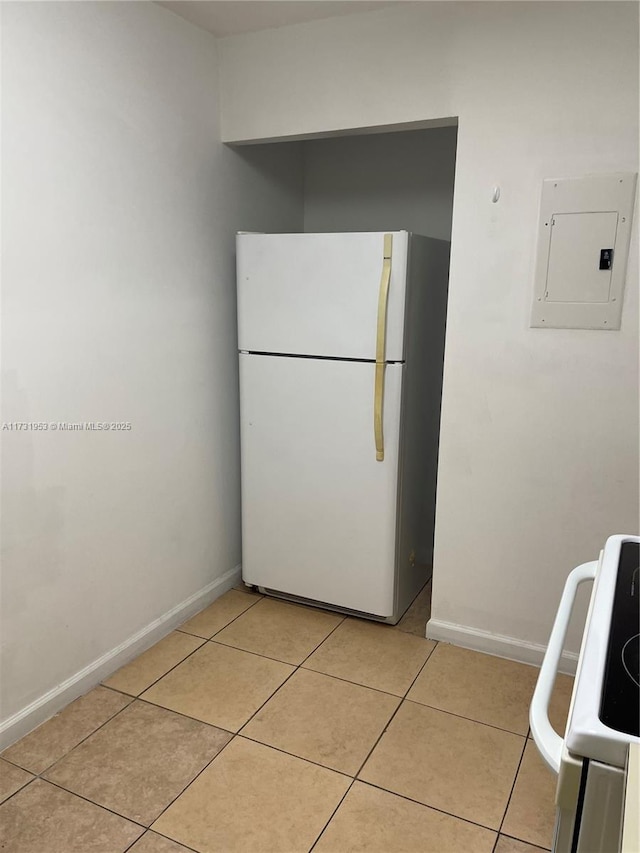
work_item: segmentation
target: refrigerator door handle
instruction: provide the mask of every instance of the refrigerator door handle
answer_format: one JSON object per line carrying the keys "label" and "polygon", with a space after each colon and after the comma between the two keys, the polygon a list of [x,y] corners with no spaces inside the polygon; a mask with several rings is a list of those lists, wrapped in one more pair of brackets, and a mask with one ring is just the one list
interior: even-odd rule
{"label": "refrigerator door handle", "polygon": [[385,368],[387,311],[389,289],[391,273],[392,246],[393,234],[384,234],[384,243],[383,262],[378,304],[375,375],[374,410],[374,430],[377,461],[384,461],[383,408]]}

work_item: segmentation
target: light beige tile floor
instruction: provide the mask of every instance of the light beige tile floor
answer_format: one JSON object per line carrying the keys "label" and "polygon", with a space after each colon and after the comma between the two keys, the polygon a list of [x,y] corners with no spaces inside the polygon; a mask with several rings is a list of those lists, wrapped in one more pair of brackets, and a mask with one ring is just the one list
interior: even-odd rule
{"label": "light beige tile floor", "polygon": [[[272,851],[276,853],[310,849],[352,782],[349,777],[238,736],[153,826],[161,833],[205,853],[212,851]],[[215,819],[213,819],[211,804],[215,804]]]}
{"label": "light beige tile floor", "polygon": [[291,664],[299,664],[344,620],[343,616],[313,608],[308,608],[276,600],[264,598],[220,631],[216,636],[217,642],[262,655]]}
{"label": "light beige tile floor", "polygon": [[41,773],[92,733],[131,702],[131,698],[102,687],[98,687],[71,703],[60,713],[23,738],[3,753],[3,758],[22,768],[37,774]]}
{"label": "light beige tile floor", "polygon": [[355,775],[369,754],[400,703],[397,697],[318,673],[299,669],[266,704],[240,732],[245,736],[350,775]]}
{"label": "light beige tile floor", "polygon": [[538,670],[531,666],[506,660],[447,644],[440,644],[418,677],[408,696],[410,700],[525,736],[529,728],[528,717],[530,700],[534,689]]}
{"label": "light beige tile floor", "polygon": [[168,806],[232,738],[229,733],[165,709],[136,701],[63,758],[46,773],[44,778],[64,788],[141,824],[148,825]]}
{"label": "light beige tile floor", "polygon": [[145,700],[235,733],[294,671],[295,667],[210,641],[161,679],[141,696]]}
{"label": "light beige tile floor", "polygon": [[203,639],[176,631],[170,634],[106,680],[104,684],[122,693],[138,696],[166,673],[170,669],[180,663],[204,643]]}
{"label": "light beige tile floor", "polygon": [[[0,849],[11,853],[246,853],[253,850],[277,853],[357,853],[535,853],[550,848],[554,813],[554,782],[527,736],[526,714],[536,670],[424,639],[429,589],[420,594],[408,619],[394,628],[269,599],[235,588],[119,672],[3,753],[0,763]],[[562,731],[572,681],[563,676],[554,693],[554,724]]]}
{"label": "light beige tile floor", "polygon": [[238,590],[232,589],[194,617],[180,627],[180,631],[189,633],[203,638],[208,639],[221,630],[237,617],[261,600],[261,596]]}
{"label": "light beige tile floor", "polygon": [[40,779],[36,779],[0,806],[0,848],[7,853],[90,853],[124,853],[143,832],[142,827]]}
{"label": "light beige tile floor", "polygon": [[395,630],[393,627],[348,617],[304,663],[304,667],[403,697],[434,648],[435,642]]}
{"label": "light beige tile floor", "polygon": [[496,835],[488,830],[387,792],[356,781],[345,798],[314,849],[318,853],[368,853],[373,850],[382,853],[405,853],[409,851],[420,851],[424,853],[462,853],[467,850],[476,853],[492,853]]}
{"label": "light beige tile floor", "polygon": [[454,815],[494,829],[499,829],[524,747],[525,739],[507,732],[405,700],[360,774],[360,779]]}

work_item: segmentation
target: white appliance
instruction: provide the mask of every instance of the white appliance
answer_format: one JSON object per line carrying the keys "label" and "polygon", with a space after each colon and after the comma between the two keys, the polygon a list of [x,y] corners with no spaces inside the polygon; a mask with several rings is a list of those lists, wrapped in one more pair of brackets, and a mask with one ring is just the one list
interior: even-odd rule
{"label": "white appliance", "polygon": [[[587,563],[574,569],[568,577],[531,704],[530,719],[532,735],[544,760],[558,776],[556,796],[557,814],[553,853],[616,853],[623,851],[638,853],[637,839],[638,799],[637,761],[639,748],[640,686],[639,644],[640,638],[640,536],[613,536],[608,539],[598,562]],[[548,706],[577,588],[585,581],[595,581],[581,647],[565,736],[561,737],[552,729],[548,717]]]}
{"label": "white appliance", "polygon": [[400,233],[238,234],[237,267],[241,426],[243,580],[267,592],[395,623],[428,578],[432,549],[449,252],[449,242]]}

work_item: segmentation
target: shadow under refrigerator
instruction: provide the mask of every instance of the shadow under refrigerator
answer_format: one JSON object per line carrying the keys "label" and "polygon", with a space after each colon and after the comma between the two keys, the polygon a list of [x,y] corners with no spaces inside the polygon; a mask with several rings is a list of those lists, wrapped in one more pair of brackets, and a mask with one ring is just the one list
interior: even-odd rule
{"label": "shadow under refrigerator", "polygon": [[450,243],[401,231],[392,233],[244,234],[237,235],[237,271],[241,433],[243,580],[267,593],[395,623],[429,578],[432,564],[438,443]]}

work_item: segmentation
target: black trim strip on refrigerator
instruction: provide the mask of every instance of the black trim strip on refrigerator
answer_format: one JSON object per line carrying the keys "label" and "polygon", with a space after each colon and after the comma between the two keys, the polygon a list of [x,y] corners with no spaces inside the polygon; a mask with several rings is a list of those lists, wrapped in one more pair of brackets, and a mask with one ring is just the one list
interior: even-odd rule
{"label": "black trim strip on refrigerator", "polygon": [[[250,354],[254,355],[278,357],[307,359],[336,361],[362,363],[376,363],[375,359],[370,359],[343,357],[324,356],[305,354],[286,353],[263,351],[255,351],[239,350],[239,354]],[[385,364],[403,364],[405,360],[387,360]]]}
{"label": "black trim strip on refrigerator", "polygon": [[583,762],[575,816],[573,829],[573,833],[571,847],[571,853],[577,853],[580,833],[580,829],[584,805],[585,796],[589,766],[589,758],[584,758]]}

